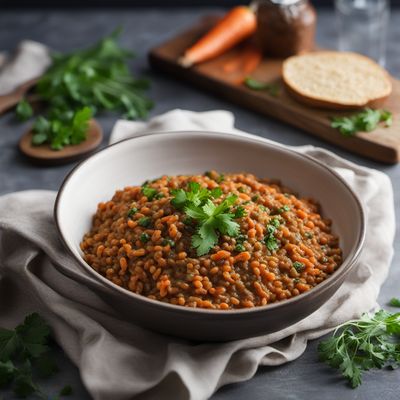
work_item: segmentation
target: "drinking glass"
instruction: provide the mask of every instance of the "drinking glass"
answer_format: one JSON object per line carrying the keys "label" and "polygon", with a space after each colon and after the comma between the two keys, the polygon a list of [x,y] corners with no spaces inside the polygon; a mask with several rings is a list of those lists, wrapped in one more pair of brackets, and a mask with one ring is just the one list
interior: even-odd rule
{"label": "drinking glass", "polygon": [[338,48],[342,51],[354,51],[365,55],[373,59],[383,66],[385,65],[386,51],[386,41],[387,27],[389,22],[390,10],[389,0],[335,0],[335,8],[338,27]]}

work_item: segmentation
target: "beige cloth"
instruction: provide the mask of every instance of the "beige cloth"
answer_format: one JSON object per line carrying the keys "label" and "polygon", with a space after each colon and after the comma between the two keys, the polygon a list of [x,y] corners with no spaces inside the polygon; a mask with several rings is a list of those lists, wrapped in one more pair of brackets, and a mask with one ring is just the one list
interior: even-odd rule
{"label": "beige cloth", "polygon": [[40,77],[44,73],[51,63],[51,59],[48,48],[42,44],[34,41],[26,40],[19,44],[14,54],[10,56],[5,53],[0,53],[0,96],[8,94],[24,83],[32,79]]}
{"label": "beige cloth", "polygon": [[[31,191],[10,194],[0,198],[0,326],[11,327],[21,321],[26,313],[36,311],[42,314],[51,324],[58,342],[80,370],[82,380],[95,400],[161,399],[179,400],[184,399],[199,400],[208,399],[220,386],[250,379],[260,365],[279,365],[297,358],[304,352],[308,340],[318,338],[336,325],[377,306],[376,300],[381,286],[387,275],[392,255],[392,245],[394,234],[394,210],[391,184],[387,176],[377,171],[361,167],[342,159],[327,151],[309,146],[296,149],[324,162],[342,175],[363,201],[367,218],[367,232],[365,246],[358,263],[337,293],[323,306],[307,318],[284,330],[260,337],[218,344],[194,343],[153,333],[116,318],[102,298],[87,289],[83,281],[92,280],[66,252],[57,237],[52,214],[55,192]],[[205,129],[228,132],[233,130],[233,115],[223,111],[200,113],[176,110],[144,123],[121,121],[116,124],[111,140],[115,141],[148,130]],[[66,278],[59,270],[71,277]]]}

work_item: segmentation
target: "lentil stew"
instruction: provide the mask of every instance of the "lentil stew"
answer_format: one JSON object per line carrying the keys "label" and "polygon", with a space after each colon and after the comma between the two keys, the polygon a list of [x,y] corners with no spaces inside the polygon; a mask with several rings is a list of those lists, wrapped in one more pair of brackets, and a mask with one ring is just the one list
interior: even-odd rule
{"label": "lentil stew", "polygon": [[343,260],[338,238],[331,231],[331,220],[321,217],[318,202],[309,198],[300,198],[278,181],[258,178],[251,174],[243,173],[223,175],[212,171],[201,175],[164,176],[139,186],[132,186],[117,191],[111,200],[98,205],[91,230],[84,237],[81,243],[84,259],[93,269],[117,285],[133,292],[155,300],[183,306],[225,310],[260,306],[290,298],[310,290],[335,272]]}

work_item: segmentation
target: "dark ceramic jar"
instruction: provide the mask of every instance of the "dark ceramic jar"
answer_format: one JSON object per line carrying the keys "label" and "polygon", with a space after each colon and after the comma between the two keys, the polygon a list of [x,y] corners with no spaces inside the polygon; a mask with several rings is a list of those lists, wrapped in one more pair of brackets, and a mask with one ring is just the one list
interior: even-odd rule
{"label": "dark ceramic jar", "polygon": [[256,10],[258,26],[256,36],[259,44],[267,56],[278,57],[285,57],[310,51],[314,48],[314,41],[316,25],[316,12],[314,8],[308,0],[255,0],[252,5]]}

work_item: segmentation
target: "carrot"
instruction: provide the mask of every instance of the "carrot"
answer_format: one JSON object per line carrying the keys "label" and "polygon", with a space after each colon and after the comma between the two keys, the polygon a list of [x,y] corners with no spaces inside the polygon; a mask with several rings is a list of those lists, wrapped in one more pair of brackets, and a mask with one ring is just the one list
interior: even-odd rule
{"label": "carrot", "polygon": [[194,64],[206,61],[216,57],[222,54],[240,42],[254,33],[256,29],[256,17],[254,12],[251,8],[244,6],[237,6],[231,10],[206,34],[197,42],[193,46],[186,50],[183,56],[179,61],[182,66],[189,67]]}

